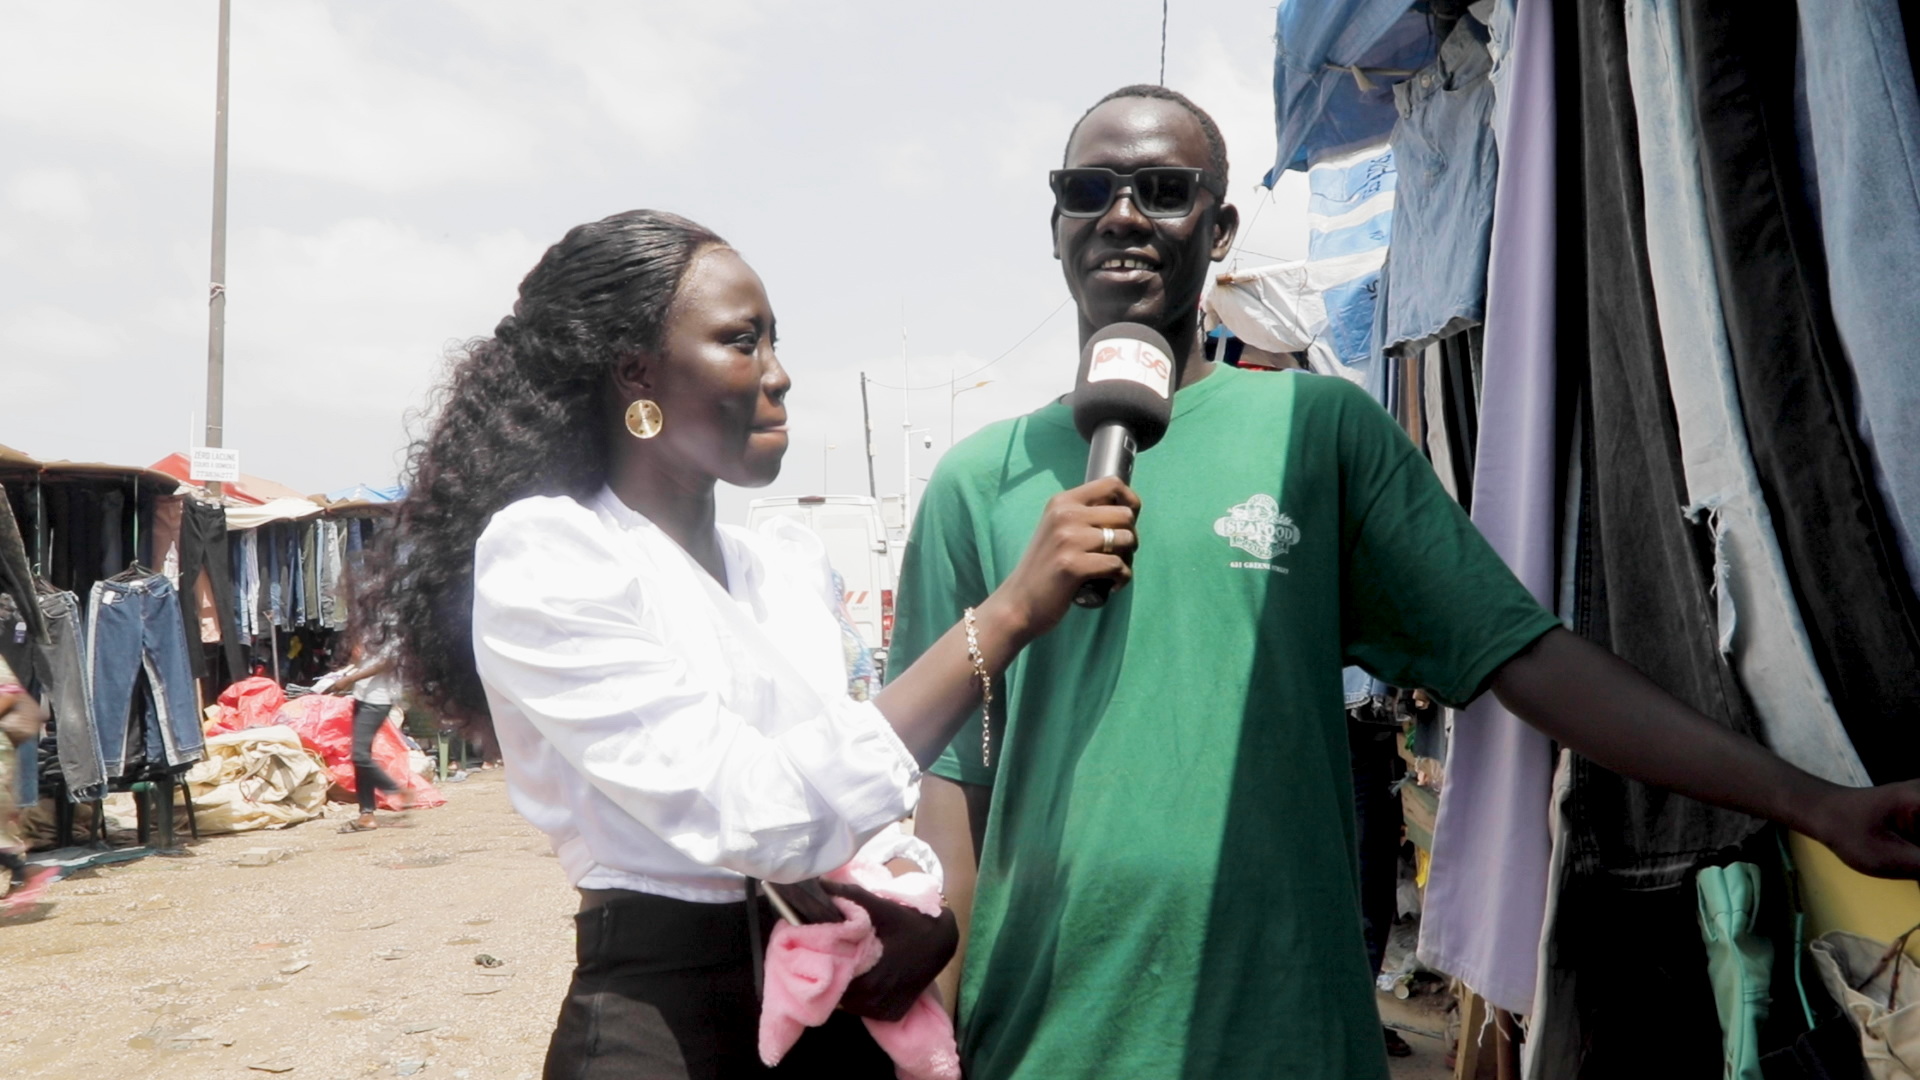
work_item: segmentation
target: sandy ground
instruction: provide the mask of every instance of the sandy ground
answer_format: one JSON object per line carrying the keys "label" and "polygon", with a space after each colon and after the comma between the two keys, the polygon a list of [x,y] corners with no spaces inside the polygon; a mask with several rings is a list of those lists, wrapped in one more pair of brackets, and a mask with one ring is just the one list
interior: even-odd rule
{"label": "sandy ground", "polygon": [[[499,770],[485,770],[447,789],[448,805],[389,820],[395,826],[360,835],[337,832],[351,810],[282,831],[208,837],[186,852],[83,871],[52,886],[46,902],[22,918],[0,921],[0,1077],[100,1080],[241,1077],[335,1078],[418,1075],[424,1080],[534,1080],[572,965],[574,895],[540,834],[510,810]],[[1445,1015],[1382,995],[1383,1019],[1404,1032],[1417,1054],[1392,1064],[1395,1080],[1446,1078],[1440,1033]],[[280,848],[287,856],[266,866],[239,865],[241,851]],[[475,963],[482,954],[502,962],[495,968]]]}
{"label": "sandy ground", "polygon": [[[210,837],[181,854],[84,871],[54,885],[43,905],[23,919],[0,922],[0,1076],[64,1078],[345,1077],[409,1075],[476,1079],[536,1077],[573,961],[572,913],[577,901],[541,835],[510,810],[499,770],[486,770],[446,789],[450,802],[372,833],[340,834],[338,816],[283,830]],[[260,868],[236,864],[241,850],[282,847],[288,857]],[[497,968],[475,963],[481,953],[503,961]]]}

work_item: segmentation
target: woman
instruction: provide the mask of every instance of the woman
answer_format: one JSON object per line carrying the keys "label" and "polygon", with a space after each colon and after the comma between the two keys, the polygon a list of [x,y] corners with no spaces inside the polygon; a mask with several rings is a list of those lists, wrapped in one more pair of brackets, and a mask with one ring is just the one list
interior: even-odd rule
{"label": "woman", "polygon": [[[514,313],[453,363],[433,427],[412,452],[409,495],[372,603],[393,618],[402,668],[430,706],[498,739],[515,808],[546,832],[581,899],[577,969],[548,1053],[547,1077],[727,1077],[757,1073],[755,972],[772,914],[751,881],[798,882],[839,867],[872,835],[914,809],[919,777],[1025,644],[1060,621],[1082,582],[1129,579],[1137,499],[1117,481],[1096,482],[1057,497],[1008,582],[868,703],[851,698],[830,572],[817,538],[784,520],[757,534],[715,524],[714,484],[761,487],[775,479],[785,450],[788,377],[775,356],[774,316],[759,278],[719,236],[672,214],[638,210],[572,229],[523,280]],[[843,1013],[807,1034],[780,1065],[793,1075],[892,1076],[892,1069],[855,1019]],[[889,945],[875,976],[897,980],[916,949]]]}
{"label": "woman", "polygon": [[390,715],[399,683],[391,650],[382,651],[367,660],[365,647],[356,647],[353,654],[354,665],[339,675],[330,689],[335,692],[350,692],[354,700],[352,757],[360,815],[341,830],[353,832],[369,831],[379,827],[375,813],[378,791],[390,792],[405,807],[410,801],[406,789],[378,764],[373,755],[373,746],[379,731]]}

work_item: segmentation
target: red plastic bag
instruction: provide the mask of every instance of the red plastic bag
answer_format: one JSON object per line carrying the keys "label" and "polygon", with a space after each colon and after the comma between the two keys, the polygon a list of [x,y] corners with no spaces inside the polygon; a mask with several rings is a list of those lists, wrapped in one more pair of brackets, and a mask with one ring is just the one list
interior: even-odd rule
{"label": "red plastic bag", "polygon": [[[279,710],[277,722],[293,728],[304,745],[322,756],[334,785],[351,794],[357,793],[355,770],[352,761],[354,699],[317,693],[292,700]],[[376,764],[407,791],[414,808],[429,808],[443,805],[446,799],[435,787],[412,772],[406,747],[390,721],[383,721],[371,750]],[[375,799],[379,808],[393,810],[404,808],[397,795],[381,790]]]}
{"label": "red plastic bag", "polygon": [[221,693],[217,702],[219,719],[206,729],[209,735],[273,725],[281,722],[277,715],[286,702],[283,690],[269,678],[255,676],[234,683]]}

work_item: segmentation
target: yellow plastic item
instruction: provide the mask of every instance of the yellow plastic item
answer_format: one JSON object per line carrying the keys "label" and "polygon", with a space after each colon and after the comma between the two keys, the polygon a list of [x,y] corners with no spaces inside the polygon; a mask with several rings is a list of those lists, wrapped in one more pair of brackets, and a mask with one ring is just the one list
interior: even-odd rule
{"label": "yellow plastic item", "polygon": [[[1825,846],[1800,834],[1789,834],[1789,847],[1799,873],[1802,897],[1808,917],[1808,940],[1835,930],[1848,931],[1882,941],[1892,941],[1920,922],[1920,886],[1912,881],[1894,881],[1871,878],[1853,871]],[[1907,954],[1920,960],[1920,935],[1915,935],[1908,945]]]}

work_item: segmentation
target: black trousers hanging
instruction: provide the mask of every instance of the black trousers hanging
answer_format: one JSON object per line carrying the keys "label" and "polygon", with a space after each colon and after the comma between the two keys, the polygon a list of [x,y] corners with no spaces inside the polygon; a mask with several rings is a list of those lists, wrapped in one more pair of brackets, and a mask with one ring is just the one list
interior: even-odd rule
{"label": "black trousers hanging", "polygon": [[[1562,72],[1562,95],[1576,95],[1579,119],[1561,130],[1580,145],[1566,200],[1582,208],[1576,266],[1562,258],[1562,275],[1585,281],[1584,342],[1563,341],[1563,366],[1580,371],[1575,355],[1584,347],[1586,419],[1582,548],[1577,561],[1577,630],[1617,653],[1668,691],[1717,722],[1747,734],[1754,730],[1750,706],[1717,647],[1717,628],[1709,591],[1711,550],[1681,517],[1688,500],[1647,251],[1637,123],[1628,72],[1623,0],[1580,0],[1557,8],[1578,45]],[[1720,1072],[1721,1037],[1696,916],[1691,871],[1723,848],[1739,844],[1759,822],[1630,781],[1576,756],[1565,811],[1568,847],[1555,917],[1547,939],[1546,1009],[1533,1025],[1541,1076],[1576,1078],[1713,1076]]]}
{"label": "black trousers hanging", "polygon": [[1694,86],[1709,225],[1731,350],[1752,455],[1813,649],[1837,710],[1869,774],[1880,783],[1920,776],[1920,613],[1875,487],[1853,413],[1854,387],[1820,284],[1826,278],[1798,168],[1792,104],[1796,13],[1792,0],[1688,0],[1680,5],[1682,42]]}
{"label": "black trousers hanging", "polygon": [[180,605],[187,633],[188,655],[196,677],[211,676],[201,643],[197,584],[202,570],[210,583],[221,634],[228,678],[237,679],[246,673],[243,651],[234,617],[235,608],[225,511],[221,508],[188,499],[183,504],[180,540]]}

